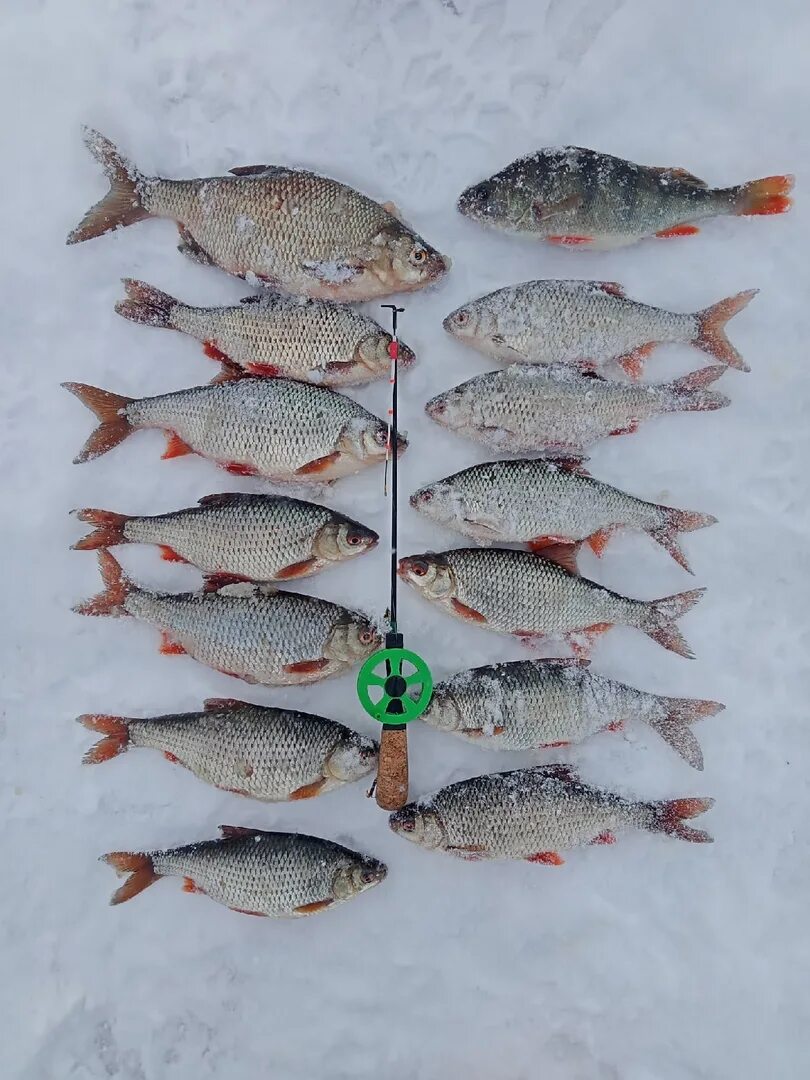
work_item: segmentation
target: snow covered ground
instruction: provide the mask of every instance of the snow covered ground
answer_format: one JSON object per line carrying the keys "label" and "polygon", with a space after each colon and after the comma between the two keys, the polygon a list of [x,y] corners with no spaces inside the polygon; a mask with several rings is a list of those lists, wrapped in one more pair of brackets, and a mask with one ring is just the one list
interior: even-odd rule
{"label": "snow covered ground", "polygon": [[[3,646],[0,789],[4,870],[0,895],[0,1075],[11,1080],[447,1077],[562,1080],[793,1080],[810,1070],[808,949],[808,511],[807,206],[810,10],[803,0],[654,3],[644,0],[432,0],[339,2],[8,0],[2,13],[2,283]],[[708,766],[698,775],[646,729],[599,737],[567,754],[590,780],[643,796],[715,795],[717,807],[702,821],[717,841],[705,847],[645,834],[571,854],[564,867],[459,862],[401,842],[359,785],[308,803],[267,808],[212,789],[146,751],[91,769],[79,765],[89,737],[72,719],[84,710],[141,715],[196,707],[208,695],[239,695],[321,711],[372,732],[355,703],[352,677],[302,690],[254,691],[183,658],[158,656],[156,633],[134,622],[80,619],[69,607],[98,589],[95,558],[67,550],[79,533],[67,510],[92,505],[133,513],[174,509],[214,490],[252,489],[193,456],[161,463],[162,439],[148,432],[88,466],[70,465],[93,420],[58,384],[69,378],[140,396],[208,380],[213,369],[192,339],[127,323],[112,312],[125,274],[201,303],[239,298],[246,286],[180,258],[172,224],[151,222],[69,249],[63,238],[105,186],[79,135],[83,121],[110,135],[145,171],[194,177],[257,161],[306,164],[396,203],[429,241],[454,257],[453,272],[437,290],[407,298],[402,333],[420,359],[402,381],[403,415],[413,446],[401,463],[405,491],[486,455],[430,423],[421,406],[430,395],[489,365],[442,332],[441,317],[469,296],[538,275],[619,279],[636,298],[689,311],[753,285],[762,293],[729,329],[753,371],[722,378],[733,407],[718,413],[671,416],[595,450],[594,474],[644,496],[717,515],[721,524],[685,540],[706,599],[682,623],[699,660],[687,662],[631,630],[612,630],[595,651],[597,670],[667,694],[719,698],[728,710],[697,728]],[[720,185],[788,170],[798,173],[798,205],[787,217],[715,220],[692,239],[651,242],[610,255],[572,254],[486,233],[454,212],[457,192],[526,151],[564,142],[587,145],[644,162],[683,166]],[[383,858],[391,869],[385,885],[326,915],[292,923],[239,917],[167,880],[120,909],[106,906],[116,879],[96,858],[108,849],[145,849],[212,836],[220,822],[319,832]],[[429,658],[438,677],[473,664],[523,655],[520,645],[452,622],[403,589],[400,613],[411,644]],[[651,540],[636,534],[613,542],[604,561],[582,560],[585,573],[638,597],[660,596],[694,584]],[[531,760],[531,755],[496,757],[415,724],[410,734],[415,795],[465,776]],[[384,550],[306,583],[306,590],[382,613],[387,555]],[[325,500],[385,531],[380,472],[338,483]],[[136,579],[179,589],[198,580],[190,568],[161,563],[151,548],[121,550]],[[401,553],[457,541],[403,509]],[[648,376],[665,378],[703,365],[702,355],[672,346],[649,361]],[[357,394],[370,408],[384,409],[384,385]]]}

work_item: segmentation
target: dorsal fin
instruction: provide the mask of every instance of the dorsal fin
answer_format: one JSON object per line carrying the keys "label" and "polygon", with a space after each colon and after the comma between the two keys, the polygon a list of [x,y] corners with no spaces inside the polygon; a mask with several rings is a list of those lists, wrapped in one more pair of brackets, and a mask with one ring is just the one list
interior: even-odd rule
{"label": "dorsal fin", "polygon": [[203,497],[198,500],[198,505],[209,507],[225,507],[245,503],[260,497],[251,493],[227,492],[215,493]]}
{"label": "dorsal fin", "polygon": [[654,172],[664,177],[670,177],[684,183],[686,183],[705,188],[709,185],[705,181],[682,167],[648,167]]}
{"label": "dorsal fin", "polygon": [[596,289],[609,295],[622,298],[626,298],[626,294],[623,287],[620,283],[611,281],[594,281],[593,284]]}
{"label": "dorsal fin", "polygon": [[549,457],[544,460],[563,471],[587,477],[591,475],[583,465],[587,458],[569,457],[564,457]]}
{"label": "dorsal fin", "polygon": [[552,664],[562,667],[576,667],[585,668],[590,666],[592,660],[578,657],[542,657],[534,659],[533,663],[542,664]]}
{"label": "dorsal fin", "polygon": [[258,836],[263,834],[263,830],[253,828],[227,825],[220,825],[219,828],[223,838],[236,838],[243,837]]}
{"label": "dorsal fin", "polygon": [[213,697],[205,700],[203,704],[203,708],[205,712],[233,711],[255,707],[252,703],[246,702],[240,699],[230,698],[219,698]]}
{"label": "dorsal fin", "polygon": [[535,770],[546,776],[568,783],[581,783],[581,778],[572,765],[564,763],[554,763],[546,765],[534,766]]}
{"label": "dorsal fin", "polygon": [[230,174],[237,176],[250,176],[263,174],[273,167],[264,163],[260,165],[253,165],[234,167],[229,170]]}
{"label": "dorsal fin", "polygon": [[540,557],[561,567],[572,575],[579,576],[579,571],[577,565],[577,554],[581,545],[579,543],[573,544],[565,544],[561,543],[547,545],[538,553]]}

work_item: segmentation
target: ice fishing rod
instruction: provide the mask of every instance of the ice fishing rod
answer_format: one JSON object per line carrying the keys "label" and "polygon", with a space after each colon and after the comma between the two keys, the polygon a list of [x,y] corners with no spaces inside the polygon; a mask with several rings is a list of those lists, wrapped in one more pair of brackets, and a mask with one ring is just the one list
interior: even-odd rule
{"label": "ice fishing rod", "polygon": [[[377,805],[386,810],[397,810],[408,801],[408,754],[406,725],[425,711],[432,695],[433,685],[431,673],[425,661],[417,654],[405,648],[403,636],[398,627],[397,614],[398,442],[398,372],[399,344],[397,332],[398,315],[405,310],[392,304],[380,305],[392,311],[392,339],[389,345],[391,397],[388,419],[385,490],[391,499],[390,542],[390,593],[388,613],[388,630],[385,636],[385,646],[367,658],[357,675],[357,692],[361,705],[367,713],[382,724],[377,778],[375,787]],[[391,472],[390,490],[386,482],[389,459]]]}

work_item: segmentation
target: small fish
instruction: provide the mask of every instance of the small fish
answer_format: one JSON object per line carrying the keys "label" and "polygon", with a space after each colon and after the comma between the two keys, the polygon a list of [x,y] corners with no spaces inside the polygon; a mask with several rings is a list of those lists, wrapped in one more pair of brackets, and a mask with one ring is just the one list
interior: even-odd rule
{"label": "small fish", "polygon": [[[101,422],[73,463],[82,463],[106,453],[139,428],[158,428],[166,431],[168,442],[163,459],[194,453],[207,457],[234,475],[259,476],[278,482],[297,481],[329,482],[385,460],[388,436],[386,423],[349,398],[332,390],[287,379],[244,378],[140,399],[129,398],[79,383],[63,383]],[[400,453],[408,446],[405,436],[399,433],[396,452]]]}
{"label": "small fish", "polygon": [[578,249],[597,250],[625,246],[650,236],[666,238],[693,235],[700,231],[694,222],[721,215],[757,216],[782,213],[790,209],[793,175],[772,176],[726,188],[711,188],[702,180],[682,168],[644,166],[578,146],[540,150],[515,161],[491,177],[464,190],[458,201],[458,209],[466,217],[507,232],[532,235],[556,245]]}
{"label": "small fish", "polygon": [[645,692],[590,671],[589,661],[575,658],[521,660],[466,670],[434,685],[433,696],[421,719],[432,727],[456,734],[485,749],[516,751],[559,747],[577,743],[600,731],[620,731],[628,720],[638,720],[649,725],[692,767],[703,770],[703,756],[699,743],[690,730],[691,723],[723,711],[724,705],[713,701],[675,698]]}
{"label": "small fish", "polygon": [[71,245],[150,217],[170,218],[177,223],[181,241],[178,250],[197,263],[217,266],[250,282],[304,296],[349,301],[367,301],[393,293],[417,290],[439,279],[449,268],[449,261],[401,221],[393,204],[380,204],[342,183],[307,171],[271,165],[246,166],[230,170],[232,175],[178,181],[142,175],[105,136],[86,128],[84,141],[110,182],[110,192],[90,210],[66,240]]}
{"label": "small fish", "polygon": [[612,534],[624,528],[642,529],[663,546],[680,566],[692,573],[676,535],[709,526],[717,522],[711,515],[677,509],[639,499],[588,475],[577,462],[562,460],[519,459],[488,462],[470,467],[420,489],[409,498],[412,506],[427,517],[481,543],[525,543],[539,554],[550,545],[588,543],[597,556],[601,556]]}
{"label": "small fish", "polygon": [[[224,374],[237,377],[243,373],[268,377],[283,376],[326,386],[359,386],[383,377],[389,372],[391,335],[369,317],[356,309],[324,300],[309,300],[270,293],[246,297],[236,305],[208,308],[190,306],[143,282],[123,278],[127,298],[114,305],[117,313],[134,322],[182,331],[203,343],[206,355],[223,364]],[[403,368],[414,360],[414,352],[400,341],[398,359]]]}
{"label": "small fish", "polygon": [[72,546],[78,550],[92,550],[130,543],[158,544],[163,560],[190,563],[198,567],[209,581],[224,583],[239,581],[279,581],[306,577],[371,550],[380,539],[377,533],[354,520],[324,506],[276,494],[217,493],[200,499],[198,506],[156,516],[125,515],[102,509],[84,509],[74,512],[80,520],[96,528]]}
{"label": "small fish", "polygon": [[570,548],[546,549],[545,558],[528,551],[500,548],[459,548],[437,553],[425,553],[400,559],[398,575],[424,597],[457,618],[501,633],[515,635],[533,642],[549,637],[565,639],[579,655],[585,653],[595,637],[615,625],[635,626],[665,648],[691,659],[695,657],[674,623],[697,603],[706,589],[698,589],[651,601],[627,598],[577,574]]}
{"label": "small fish", "polygon": [[255,799],[273,802],[311,798],[365,777],[376,768],[378,743],[330,719],[282,708],[263,707],[235,699],[208,699],[202,712],[175,714],[142,719],[85,713],[77,719],[83,726],[105,736],[84,755],[84,764],[103,763],[135,746],[160,750],[169,761],[185,766],[207,784]]}
{"label": "small fish", "polygon": [[360,854],[328,840],[297,833],[268,832],[256,829],[222,825],[220,838],[166,850],[143,853],[118,851],[102,856],[102,860],[128,879],[113,895],[109,903],[116,905],[131,899],[162,877],[177,876],[184,878],[183,891],[203,894],[239,913],[275,917],[293,917],[310,915],[352,898],[383,881],[388,868],[377,860]]}
{"label": "small fish", "polygon": [[444,330],[495,360],[536,364],[570,364],[582,369],[595,370],[614,360],[632,377],[641,378],[645,361],[658,343],[691,343],[721,363],[745,371],[751,370],[726,337],[725,324],[748,304],[759,290],[747,290],[696,313],[680,314],[628,299],[621,284],[614,282],[566,280],[536,280],[502,288],[459,307],[443,320]]}
{"label": "small fish", "polygon": [[566,365],[544,366],[515,365],[482,374],[432,398],[424,409],[435,422],[503,453],[544,452],[550,456],[581,456],[590,445],[607,436],[633,433],[642,421],[669,412],[717,410],[731,404],[727,396],[705,389],[728,369],[719,365],[698,370],[664,385],[622,383],[584,374]]}
{"label": "small fish", "polygon": [[688,841],[702,843],[713,841],[709,834],[682,824],[712,808],[713,798],[686,798],[654,802],[629,799],[585,784],[568,764],[555,764],[474,777],[445,787],[436,793],[404,807],[391,815],[388,823],[394,832],[427,849],[444,851],[465,859],[518,859],[549,865],[561,865],[565,861],[558,852],[588,844],[614,844],[614,830],[632,828],[664,833]]}
{"label": "small fish", "polygon": [[95,616],[134,616],[160,629],[162,637],[160,651],[166,655],[187,654],[216,670],[255,683],[271,686],[300,685],[341,674],[379,648],[383,639],[368,617],[323,599],[244,582],[223,585],[201,592],[176,594],[151,592],[138,587],[125,577],[115,558],[105,549],[99,549],[99,566],[106,591],[73,609],[79,614]]}

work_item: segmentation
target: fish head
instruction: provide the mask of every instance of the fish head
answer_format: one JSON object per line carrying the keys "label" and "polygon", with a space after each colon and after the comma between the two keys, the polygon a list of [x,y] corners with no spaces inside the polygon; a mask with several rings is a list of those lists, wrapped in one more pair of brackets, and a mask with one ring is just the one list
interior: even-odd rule
{"label": "fish head", "polygon": [[476,301],[472,301],[456,309],[446,316],[442,324],[445,331],[460,340],[467,341],[472,344],[480,336],[485,336],[496,331],[496,327],[491,325],[493,321],[490,313]]}
{"label": "fish head", "polygon": [[466,384],[461,384],[435,396],[425,404],[425,411],[430,418],[442,426],[452,429],[456,429],[467,426],[468,420],[469,406]]}
{"label": "fish head", "polygon": [[347,612],[345,616],[337,620],[331,628],[324,647],[324,657],[346,663],[355,663],[368,657],[382,646],[382,636],[378,628],[366,617],[356,612]]}
{"label": "fish head", "polygon": [[321,527],[315,537],[312,549],[313,556],[325,562],[339,562],[363,554],[376,546],[380,536],[374,531],[361,524],[350,519],[336,516]]}
{"label": "fish head", "polygon": [[[510,301],[507,290],[500,290],[474,300],[452,311],[443,321],[443,328],[452,336],[489,356],[509,362],[525,360],[524,355],[512,345],[514,338],[525,329],[525,323]],[[535,333],[542,328],[536,326]]]}
{"label": "fish head", "polygon": [[[386,458],[388,443],[388,427],[384,421],[376,417],[369,416],[359,421],[352,421],[346,426],[339,442],[339,450],[365,464]],[[405,433],[398,431],[396,443],[397,455],[401,455],[407,447],[408,441]]]}
{"label": "fish head", "polygon": [[[376,377],[384,375],[389,369],[391,361],[390,348],[393,339],[390,333],[381,330],[373,331],[361,339],[355,350],[354,359],[355,363],[364,366]],[[415,358],[415,353],[401,340],[398,344],[398,366],[404,368],[410,366]]]}
{"label": "fish head", "polygon": [[509,231],[528,232],[544,235],[560,232],[560,220],[566,220],[566,212],[576,210],[582,201],[582,169],[578,148],[569,147],[562,149],[545,149],[512,162],[498,173],[464,190],[458,199],[457,208],[465,216],[480,223]]}
{"label": "fish head", "polygon": [[365,268],[375,275],[389,292],[410,291],[422,288],[439,280],[450,268],[451,261],[431,246],[401,222],[394,219],[385,225],[371,241],[372,254]]}
{"label": "fish head", "polygon": [[419,489],[410,496],[410,505],[426,517],[440,524],[451,526],[458,520],[460,508],[460,501],[457,493],[449,482],[445,480],[440,480]]}
{"label": "fish head", "polygon": [[437,553],[424,553],[419,555],[405,557],[399,560],[397,573],[401,579],[414,587],[428,599],[434,601],[440,601],[451,598],[455,595],[456,589],[453,572],[444,555]]}
{"label": "fish head", "polygon": [[438,850],[448,846],[447,837],[437,810],[428,804],[411,803],[391,814],[389,818],[389,827],[397,834],[414,843],[431,850]]}
{"label": "fish head", "polygon": [[462,717],[457,704],[451,692],[444,686],[435,686],[430,702],[421,717],[422,721],[437,729],[447,731],[456,731],[462,729]]}
{"label": "fish head", "polygon": [[327,758],[326,763],[326,771],[331,778],[344,783],[357,781],[376,769],[378,754],[378,745],[375,740],[354,731],[347,730]]}
{"label": "fish head", "polygon": [[347,900],[372,887],[382,882],[387,874],[387,866],[375,858],[359,855],[341,862],[336,871],[332,883],[333,896],[337,900]]}

